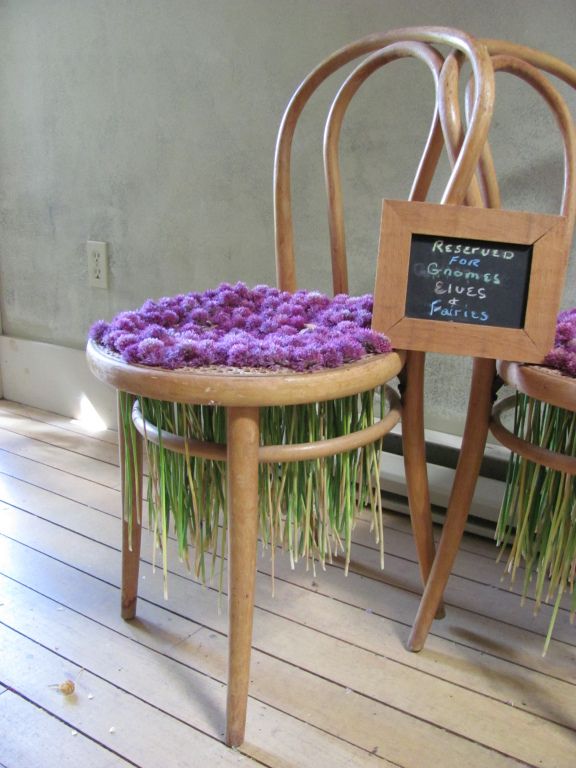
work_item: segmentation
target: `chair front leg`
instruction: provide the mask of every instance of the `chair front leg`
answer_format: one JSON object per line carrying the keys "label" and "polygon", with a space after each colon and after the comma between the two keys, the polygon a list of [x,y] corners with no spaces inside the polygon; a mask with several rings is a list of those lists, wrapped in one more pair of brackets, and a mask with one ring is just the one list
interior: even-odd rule
{"label": "chair front leg", "polygon": [[474,362],[467,417],[460,453],[442,533],[432,567],[408,642],[408,649],[417,653],[423,648],[436,612],[440,604],[459,549],[480,469],[489,428],[492,407],[495,364],[494,360],[477,358]]}
{"label": "chair front leg", "polygon": [[[435,549],[427,471],[424,423],[424,377],[425,353],[412,351],[407,353],[406,365],[403,373],[402,400],[403,407],[402,418],[402,434],[404,461],[412,529],[417,552],[422,583],[425,588],[434,561]],[[445,614],[443,603],[439,601],[436,611],[436,619],[442,619]]]}
{"label": "chair front leg", "polygon": [[259,408],[230,407],[227,416],[228,542],[229,571],[229,635],[226,742],[228,746],[239,746],[244,740],[247,704],[252,636],[258,528],[258,460],[259,438]]}
{"label": "chair front leg", "polygon": [[130,417],[135,397],[118,391],[118,411],[119,455],[121,474],[122,512],[122,566],[121,589],[121,617],[127,620],[134,618],[136,611],[141,542],[142,498],[142,481],[143,477],[142,450],[143,443],[141,435],[135,430],[128,434],[126,428],[126,419]]}

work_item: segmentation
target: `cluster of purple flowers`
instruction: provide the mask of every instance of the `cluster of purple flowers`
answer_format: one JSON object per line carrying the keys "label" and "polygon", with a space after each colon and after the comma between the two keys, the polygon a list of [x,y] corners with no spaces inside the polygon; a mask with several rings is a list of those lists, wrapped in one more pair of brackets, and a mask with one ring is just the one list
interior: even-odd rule
{"label": "cluster of purple flowers", "polygon": [[391,343],[385,336],[370,329],[373,303],[371,295],[353,297],[343,294],[330,298],[318,292],[298,291],[292,294],[264,285],[251,288],[240,282],[235,285],[224,283],[214,290],[146,301],[139,310],[122,312],[110,322],[99,321],[90,329],[90,338],[106,349],[120,354],[125,361],[170,369],[216,365],[257,368],[288,368],[298,371],[332,368],[358,359],[367,354],[391,352]]}
{"label": "cluster of purple flowers", "polygon": [[558,315],[555,340],[554,346],[551,352],[546,356],[545,363],[549,366],[555,368],[572,377],[576,377],[576,307],[562,312]]}

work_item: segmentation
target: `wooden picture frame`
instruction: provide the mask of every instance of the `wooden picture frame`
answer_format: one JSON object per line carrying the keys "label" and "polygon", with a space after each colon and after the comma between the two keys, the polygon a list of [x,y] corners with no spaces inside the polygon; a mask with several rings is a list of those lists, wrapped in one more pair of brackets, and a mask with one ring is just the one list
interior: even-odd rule
{"label": "wooden picture frame", "polygon": [[561,300],[568,258],[565,217],[551,215],[415,202],[384,200],[374,301],[373,328],[388,335],[394,348],[539,363],[553,346],[557,314]]}

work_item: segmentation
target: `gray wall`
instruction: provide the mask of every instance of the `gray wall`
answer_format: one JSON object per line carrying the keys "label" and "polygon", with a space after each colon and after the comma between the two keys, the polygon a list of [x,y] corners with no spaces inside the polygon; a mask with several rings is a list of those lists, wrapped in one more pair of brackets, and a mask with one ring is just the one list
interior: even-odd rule
{"label": "gray wall", "polygon": [[[0,5],[0,207],[2,222],[0,245],[0,309],[4,334],[81,348],[91,321],[141,303],[146,297],[207,288],[221,280],[274,281],[271,174],[275,132],[285,104],[300,79],[328,53],[362,35],[406,25],[437,24],[457,26],[479,36],[501,37],[547,50],[575,65],[576,0],[317,0],[4,0]],[[431,78],[415,61],[391,65],[364,88],[350,114],[343,139],[353,291],[371,291],[381,197],[406,197],[431,110]],[[500,75],[493,142],[506,207],[556,212],[561,172],[557,139],[535,96]],[[329,276],[318,119],[329,98],[324,89],[297,137],[303,160],[296,163],[297,230],[301,285],[328,290]],[[431,427],[457,427],[465,408],[468,360],[434,357],[429,364],[428,398]],[[110,242],[110,291],[89,289],[84,247],[88,238]],[[563,306],[574,305],[576,271],[572,263]]]}

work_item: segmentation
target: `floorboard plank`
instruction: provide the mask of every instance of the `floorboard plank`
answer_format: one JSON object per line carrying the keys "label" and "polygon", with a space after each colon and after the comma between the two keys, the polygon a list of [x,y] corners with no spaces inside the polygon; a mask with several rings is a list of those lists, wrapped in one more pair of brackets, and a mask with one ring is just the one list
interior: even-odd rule
{"label": "floorboard plank", "polygon": [[[515,585],[511,584],[505,575],[504,562],[500,565],[495,563],[498,553],[495,545],[482,546],[482,553],[470,552],[464,546],[459,553],[453,571],[455,575],[465,575],[478,582],[491,585],[505,592],[520,595],[522,582],[523,568],[519,569]],[[390,556],[403,557],[415,563],[416,557],[413,542],[409,527],[403,532],[398,531],[393,527],[388,527],[385,534],[386,550]],[[81,480],[60,469],[61,481],[58,489],[50,488],[50,468],[46,466],[41,476],[34,482],[50,490],[64,494],[68,484],[68,493],[75,493],[68,498],[86,498]],[[28,470],[25,464],[26,460],[2,450],[0,457],[0,468],[15,477],[23,478]],[[376,549],[369,528],[369,521],[360,519],[354,533],[355,545]],[[119,500],[117,496],[113,501],[110,494],[105,494],[105,488],[100,488],[96,493],[91,505],[106,511],[119,510]],[[543,624],[546,625],[553,608],[545,606]],[[534,601],[529,595],[527,599],[528,611],[534,605]],[[60,457],[60,466],[66,466],[66,455]],[[118,474],[114,478],[114,488],[118,491]],[[569,605],[568,595],[565,600],[565,610]],[[488,544],[478,540],[477,546]],[[101,469],[97,463],[94,471]],[[86,482],[91,479],[85,476]],[[30,451],[36,446],[31,445]]]}
{"label": "floorboard plank", "polygon": [[[66,648],[52,650],[0,624],[0,646],[3,660],[7,666],[13,688],[47,712],[65,722],[68,726],[141,768],[156,768],[160,765],[185,767],[189,764],[187,755],[196,755],[199,765],[234,766],[257,766],[242,754],[228,749],[215,738],[211,738],[191,727],[180,718],[171,716],[108,681],[105,676],[92,674],[89,668],[65,656]],[[66,677],[74,677],[77,681],[77,696],[65,698],[50,686]],[[116,673],[119,684],[122,676],[115,659],[108,667],[108,676]],[[81,640],[86,650],[91,646],[90,637]],[[283,764],[271,761],[264,764],[274,768]],[[45,768],[41,762],[33,768]]]}
{"label": "floorboard plank", "polygon": [[[5,475],[30,482],[33,477],[33,484],[52,492],[78,502],[85,503],[89,498],[90,506],[119,516],[121,504],[119,489],[94,483],[91,479],[79,477],[59,468],[39,464],[32,459],[16,455],[0,448],[0,472]],[[477,573],[477,580],[496,586],[501,586],[502,567],[494,565],[497,551],[494,545],[489,556],[475,552],[460,551],[455,567],[455,573]],[[385,536],[387,554],[416,562],[416,555],[413,538],[410,529],[403,531],[387,528]],[[370,528],[370,521],[360,518],[357,523],[354,532],[354,543],[356,548],[364,547],[377,551]]]}
{"label": "floorboard plank", "polygon": [[9,478],[20,480],[64,498],[90,507],[119,518],[121,514],[121,496],[120,489],[103,484],[91,479],[75,475],[65,470],[39,463],[33,459],[17,455],[9,452],[0,447],[0,482],[9,482]]}
{"label": "floorboard plank", "polygon": [[[168,655],[157,652],[50,600],[10,580],[2,579],[2,588],[10,603],[8,610],[3,609],[4,626],[56,652],[76,668],[76,677],[82,668],[82,685],[87,672],[172,716],[185,722],[214,739],[222,739],[224,732],[225,684],[192,668],[189,662],[177,661]],[[247,741],[240,750],[245,754],[251,755],[251,744],[278,758],[280,764],[298,755],[297,765],[307,768],[316,768],[322,759],[335,768],[347,766],[383,766],[381,758],[251,698],[247,726]],[[102,711],[110,727],[119,730],[116,720],[118,711],[107,709]],[[66,670],[66,675],[74,680],[74,672]],[[9,680],[10,687],[15,688],[15,682]],[[225,657],[220,663],[225,666]]]}
{"label": "floorboard plank", "polygon": [[23,420],[19,416],[0,412],[0,425],[2,432],[12,434],[16,437],[26,437],[51,446],[56,446],[65,450],[94,458],[116,465],[118,461],[118,451],[116,445],[85,435],[81,436],[74,432],[62,429],[54,429],[52,425],[47,423],[30,419]]}
{"label": "floorboard plank", "polygon": [[[574,632],[563,609],[548,657],[539,658],[547,622],[546,610],[536,621],[501,582],[502,566],[494,563],[494,546],[466,535],[447,594],[448,619],[435,623],[424,652],[408,654],[403,646],[416,611],[420,584],[408,519],[386,514],[387,566],[382,574],[366,518],[360,520],[355,531],[353,572],[344,580],[339,562],[315,573],[290,569],[286,558],[276,558],[276,597],[271,597],[269,554],[258,562],[249,734],[245,754],[232,753],[221,745],[226,659],[226,616],[218,613],[216,590],[200,587],[177,559],[174,540],[169,541],[170,601],[164,602],[161,574],[150,574],[150,534],[145,533],[138,619],[126,624],[118,616],[119,530],[120,504],[115,431],[93,436],[72,420],[4,401],[0,403],[0,567],[0,640],[6,640],[2,661],[13,657],[24,670],[33,650],[43,657],[38,668],[78,674],[78,695],[86,685],[102,687],[109,701],[130,712],[137,701],[151,732],[157,719],[211,753],[201,765],[235,765],[229,755],[275,768],[298,768],[302,765],[444,766],[573,766],[576,729],[576,653]],[[77,744],[109,745],[50,710],[66,701],[50,684],[63,679],[57,671],[43,689],[35,687],[31,668],[21,675],[22,692],[0,673],[0,702],[24,702],[28,717],[48,718],[66,731],[78,730]],[[171,765],[187,765],[175,742]],[[120,758],[139,766],[134,750]],[[99,713],[101,727],[113,708]],[[126,747],[137,733],[126,729]],[[19,676],[9,661],[6,674]],[[95,711],[93,698],[81,700]],[[0,738],[0,768],[4,763]]]}
{"label": "floorboard plank", "polygon": [[120,488],[119,470],[117,464],[99,460],[90,455],[64,449],[46,442],[28,438],[0,428],[0,444],[5,451],[33,460],[41,465],[52,466],[78,476],[115,488]]}
{"label": "floorboard plank", "polygon": [[[321,679],[312,678],[297,667],[288,669],[271,658],[256,652],[254,662],[253,697],[272,697],[282,709],[300,709],[298,713],[328,732],[337,731],[342,737],[364,735],[373,750],[380,755],[393,756],[394,762],[409,766],[419,766],[425,752],[435,762],[441,760],[445,766],[460,766],[464,758],[474,758],[474,766],[511,765],[509,759],[449,733],[443,732],[393,709],[384,708],[349,689],[332,685]],[[192,677],[191,683],[196,689],[197,681],[190,666],[201,660],[205,673],[224,680],[226,641],[222,634],[192,626],[173,616],[168,623],[159,616],[157,610],[145,605],[140,620],[129,629],[132,638],[156,646],[159,637],[162,644],[156,648],[165,655],[179,660],[183,666],[182,674]],[[67,630],[75,623],[60,605],[59,620]],[[5,590],[18,595],[18,602],[26,605],[26,601],[16,587],[2,585]],[[154,664],[147,663],[148,674],[154,675]],[[88,595],[91,604],[98,601],[89,590]],[[58,649],[62,651],[61,639],[57,639]],[[18,627],[29,633],[28,625]],[[171,684],[175,681],[170,677],[166,682]]]}
{"label": "floorboard plank", "polygon": [[[521,602],[521,583],[523,571],[519,569],[515,584],[511,585],[503,575],[503,566],[492,560],[466,552],[459,552],[457,556],[446,595],[447,604],[469,605],[471,609],[490,615],[498,615],[498,609],[501,605],[504,610],[502,618],[524,626],[545,635],[554,607],[549,604],[544,604],[537,617],[534,617],[535,600],[531,596],[526,597],[524,607]],[[398,558],[404,560],[409,571],[413,576],[413,589],[418,590],[418,580],[416,570],[416,558],[410,558],[410,549],[402,549],[396,540],[387,552],[384,572],[380,567],[380,553],[375,549],[353,543],[350,567],[354,572],[373,578],[386,581],[386,572],[389,568],[389,562]],[[567,593],[560,608],[556,626],[555,636],[565,642],[576,644],[576,633],[570,618],[570,597]],[[393,564],[393,572],[400,571],[400,564]],[[339,561],[338,566],[343,567],[344,563]],[[521,617],[525,617],[526,622],[521,622]],[[487,608],[493,603],[494,607]]]}
{"label": "floorboard plank", "polygon": [[[93,440],[103,440],[117,446],[118,432],[114,430],[107,430],[95,434],[74,420],[28,406],[24,406],[5,400],[0,400],[0,414],[5,413],[9,416],[17,416],[23,420],[30,419],[43,422],[50,425],[55,429],[61,429],[78,433],[78,447],[82,446],[83,450],[86,451],[86,444],[90,445]],[[411,537],[411,530],[409,518],[405,515],[391,514],[384,513],[388,530],[402,532]],[[469,549],[476,554],[483,554],[490,559],[494,559],[494,545],[485,539],[478,537],[473,537],[474,545]],[[462,541],[462,551],[468,551],[467,538]],[[81,439],[85,437],[89,438],[88,441]]]}
{"label": "floorboard plank", "polygon": [[4,414],[17,417],[23,420],[30,419],[48,424],[53,428],[74,432],[86,438],[95,439],[117,445],[118,441],[118,433],[116,429],[108,428],[101,429],[88,426],[80,420],[45,411],[37,408],[5,400],[0,400],[0,415]]}
{"label": "floorboard plank", "polygon": [[[346,695],[341,706],[348,705],[366,720],[366,715],[350,695],[353,690],[376,701],[383,700],[395,710],[409,711],[444,728],[465,733],[476,740],[490,743],[494,749],[509,749],[511,728],[517,737],[513,752],[522,751],[526,736],[535,730],[550,729],[549,737],[562,742],[563,729],[539,722],[527,715],[527,707],[536,704],[547,717],[561,717],[566,724],[574,723],[573,686],[552,681],[543,676],[526,680],[522,670],[504,669],[479,669],[481,679],[488,672],[493,694],[505,671],[509,685],[500,695],[515,694],[518,707],[513,707],[484,697],[462,687],[455,689],[442,680],[455,664],[448,648],[443,657],[438,654],[427,662],[434,675],[423,675],[404,665],[311,630],[300,625],[293,626],[269,614],[261,617],[257,608],[254,645],[277,658],[339,683],[341,689],[323,697],[327,701],[337,701],[343,688]],[[217,615],[214,595],[197,587],[192,594],[188,583],[177,589],[180,583],[177,579],[172,586],[171,604],[178,613],[185,614],[189,603],[205,627],[185,630],[172,641],[180,652],[187,649],[186,631],[193,636],[191,648],[213,647],[216,641],[224,644],[218,657],[223,661],[225,654],[225,617]],[[71,590],[78,590],[76,605],[86,590],[79,579],[53,575],[50,582],[59,586],[59,595],[69,602]],[[280,680],[280,687],[289,691],[291,683],[296,684],[296,691],[315,689],[313,684],[300,680],[293,670],[282,683],[283,675],[277,670],[264,676],[265,681]],[[254,694],[258,696],[261,673],[271,664],[255,653],[257,673],[253,684]],[[423,658],[406,653],[400,645],[397,637],[388,631],[390,647],[396,646],[396,655],[408,661]],[[35,573],[41,574],[40,585],[55,569],[44,566],[24,568],[29,582]],[[99,621],[111,621],[114,605],[92,617]],[[170,627],[159,626],[157,617],[150,621],[157,631],[171,632],[177,620],[174,616]],[[161,590],[158,580],[147,580],[143,595],[155,581],[157,585],[156,602],[162,604]],[[393,733],[405,741],[408,732],[414,744],[413,728],[404,734],[394,721]],[[368,617],[374,633],[372,644],[382,634],[380,625],[374,626],[373,617]],[[355,622],[349,609],[344,625],[361,624],[362,616]],[[217,667],[209,671],[224,681],[224,667]],[[261,694],[267,701],[280,694],[272,690]],[[91,609],[100,603],[93,594],[88,602]],[[26,562],[22,557],[7,557],[8,561]],[[570,742],[575,736],[570,731],[566,736]],[[389,714],[384,721],[390,723]],[[397,754],[394,759],[401,762]]]}
{"label": "floorboard plank", "polygon": [[125,768],[136,765],[126,760],[89,738],[61,720],[10,691],[7,695],[0,697],[0,753],[3,764],[10,768],[77,768]]}
{"label": "floorboard plank", "polygon": [[[0,477],[7,475],[6,484],[12,478],[29,482],[25,479],[33,477],[33,485],[74,501],[85,504],[87,499],[90,506],[120,517],[120,496],[119,491],[60,470],[37,464],[30,459],[12,454],[0,449]],[[502,567],[482,556],[460,551],[454,569],[454,575],[464,577],[464,581],[452,581],[451,589],[468,592],[470,579],[478,584],[497,588],[506,596],[501,599],[509,603],[511,594],[518,595],[519,587],[513,592],[502,583]],[[386,531],[386,546],[389,564],[400,558],[409,561],[409,568],[415,577],[413,587],[416,592],[419,588],[419,582],[415,551],[412,537],[396,531]],[[357,552],[361,553],[362,568],[360,573],[369,574],[371,569],[376,579],[388,578],[389,569],[382,575],[379,568],[379,556],[377,550],[365,542],[371,542],[367,522],[361,520],[356,527],[354,541],[354,557]],[[545,634],[552,608],[548,606],[543,607],[539,624],[535,626],[531,616],[530,606],[535,602],[529,599],[523,613],[532,629],[538,628],[541,634]],[[564,619],[557,623],[558,628],[563,626],[567,629],[563,635],[555,634],[566,642],[576,642],[576,635],[571,627],[568,615],[564,615]],[[352,571],[359,571],[358,565],[353,558]],[[515,610],[521,610],[519,599]],[[567,614],[567,609],[561,609],[561,614]],[[567,594],[565,602],[567,607],[569,602]]]}
{"label": "floorboard plank", "polygon": [[[512,629],[521,628],[534,635],[542,649],[552,606],[544,606],[538,616],[534,617],[530,611],[523,608],[517,596],[505,590],[455,574],[451,577],[446,593],[446,603],[450,608],[448,619],[452,610],[457,609],[478,614],[480,626],[483,618],[498,619],[502,625],[509,624]],[[109,514],[100,514],[98,525],[94,525],[94,510],[65,498],[57,497],[43,489],[26,482],[3,475],[0,487],[0,501],[28,511],[36,511],[45,518],[89,536],[95,531],[97,536],[108,534],[107,543],[112,546],[116,546],[118,533],[114,533],[115,519]],[[375,583],[373,589],[382,591],[382,585],[397,586],[398,590],[390,593],[393,599],[399,599],[413,606],[420,592],[420,578],[417,564],[390,554],[387,559],[386,570],[382,572],[374,561],[376,556],[373,550],[364,551],[362,556],[367,562],[358,563],[354,554],[352,574],[367,578]],[[560,611],[554,633],[555,640],[572,645],[576,642],[576,637],[568,611]],[[383,602],[381,594],[363,608],[378,611]],[[285,558],[277,558],[276,569],[279,575],[286,572],[287,564]],[[410,624],[417,608],[411,607],[412,613],[404,612],[404,621]],[[327,578],[318,571],[318,578],[309,580],[319,584]],[[259,571],[267,568],[267,557],[259,561]],[[442,631],[447,622],[436,622],[433,629]],[[142,550],[144,558],[149,559],[150,548]],[[401,590],[409,594],[401,595]],[[326,570],[331,573],[334,567]]]}

